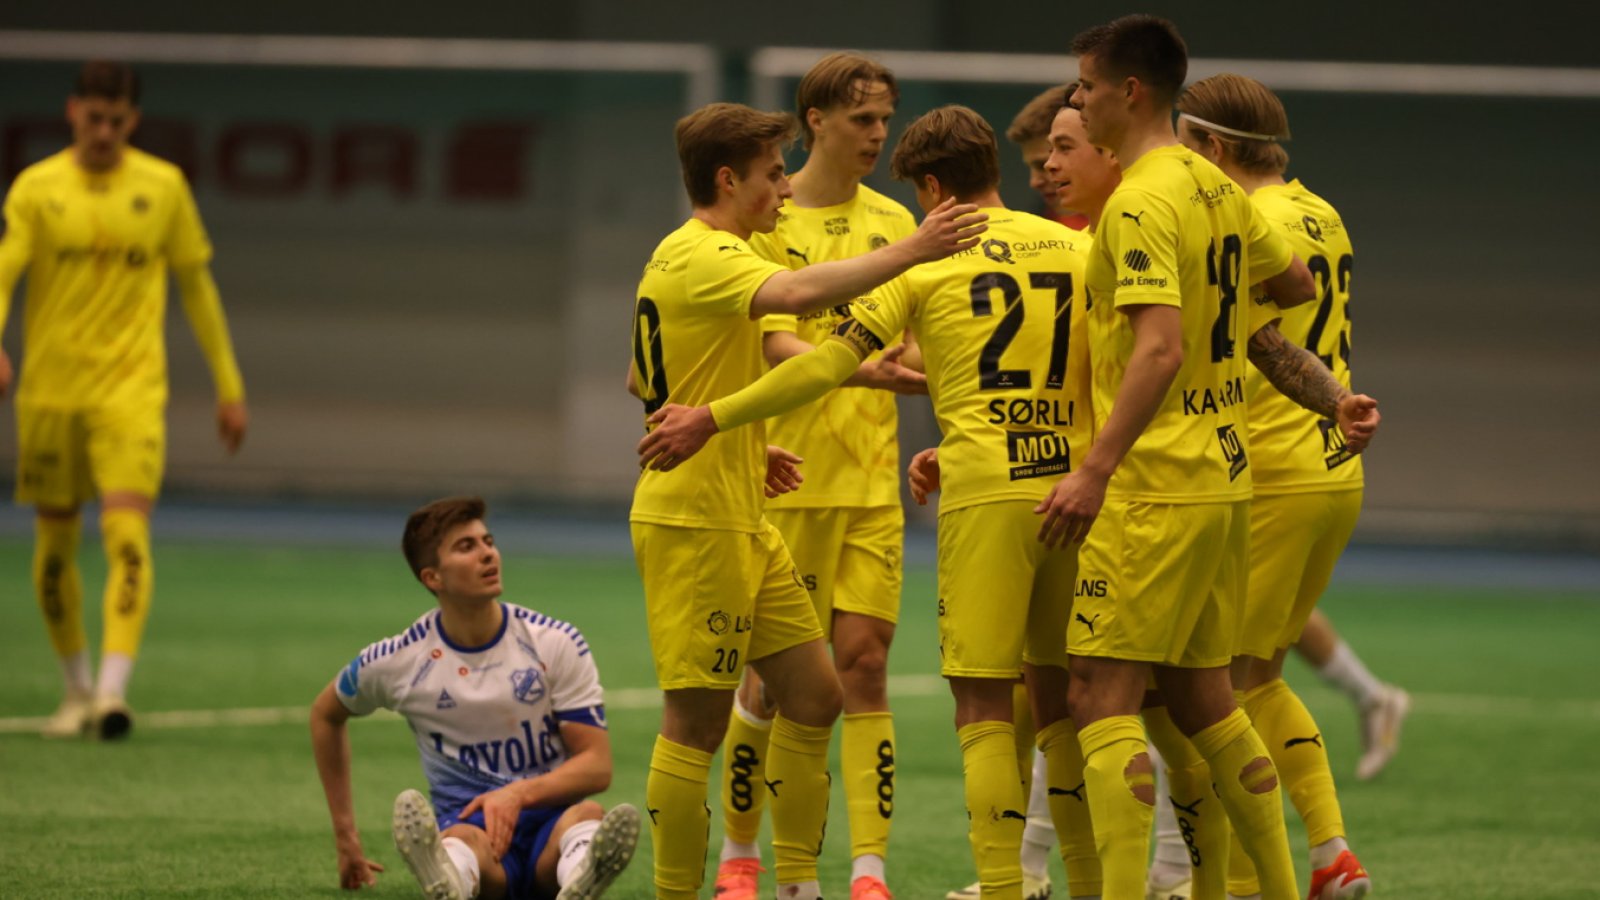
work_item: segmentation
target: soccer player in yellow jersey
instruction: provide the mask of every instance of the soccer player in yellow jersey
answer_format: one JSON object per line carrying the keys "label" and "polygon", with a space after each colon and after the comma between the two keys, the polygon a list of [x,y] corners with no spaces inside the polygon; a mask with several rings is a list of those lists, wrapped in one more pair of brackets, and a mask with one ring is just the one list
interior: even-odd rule
{"label": "soccer player in yellow jersey", "polygon": [[[36,507],[35,591],[66,680],[65,698],[43,730],[47,737],[74,737],[91,730],[103,739],[121,738],[133,723],[124,695],[149,610],[153,582],[148,521],[161,485],[165,438],[164,413],[168,390],[163,325],[169,268],[179,284],[184,309],[216,382],[218,430],[227,452],[236,452],[248,424],[243,388],[209,262],[212,249],[183,175],[175,166],[127,146],[139,119],[139,81],[131,68],[114,62],[90,62],[83,67],[67,107],[73,145],[21,172],[6,197],[0,252],[0,332],[18,276],[27,273],[20,387],[16,397],[19,449],[16,500]],[[82,587],[76,559],[81,504],[98,496],[108,569],[104,605],[104,637],[98,682],[93,685],[82,611]],[[0,350],[0,399],[8,393],[13,369]]]}
{"label": "soccer player in yellow jersey", "polygon": [[[843,699],[814,608],[780,535],[761,514],[766,442],[762,428],[723,437],[706,454],[685,462],[669,456],[641,472],[629,521],[641,575],[657,676],[664,693],[664,711],[646,789],[655,853],[656,895],[681,900],[694,896],[703,881],[709,810],[705,804],[711,756],[726,734],[734,693],[746,663],[755,665],[779,710],[771,729],[765,783],[770,795],[779,896],[784,900],[817,898],[816,857],[827,815],[827,745]],[[644,268],[635,309],[631,384],[650,414],[668,403],[702,404],[754,382],[762,364],[760,317],[771,314],[804,315],[856,297],[914,266],[975,245],[983,226],[973,207],[947,204],[932,212],[912,235],[862,256],[789,270],[751,252],[750,236],[774,229],[783,199],[791,195],[781,151],[797,129],[793,117],[719,102],[681,119],[676,130],[678,153],[694,215],[659,244]]]}
{"label": "soccer player in yellow jersey", "polygon": [[1311,297],[1310,274],[1225,175],[1176,141],[1169,111],[1187,71],[1187,51],[1170,22],[1141,14],[1090,29],[1074,39],[1081,82],[1074,96],[1090,141],[1117,154],[1124,177],[1103,211],[1088,269],[1096,437],[1083,465],[1058,484],[1045,504],[1041,541],[1083,541],[1069,642],[1073,671],[1071,704],[1087,761],[1086,779],[1108,898],[1143,897],[1153,790],[1144,729],[1137,717],[1152,669],[1173,721],[1214,775],[1215,792],[1261,873],[1265,895],[1278,899],[1298,896],[1271,759],[1246,717],[1234,704],[1228,672],[1245,572],[1250,482],[1243,386],[1244,350],[1277,383],[1323,379],[1291,390],[1296,399],[1336,416],[1354,450],[1363,446],[1376,422],[1375,403],[1350,394],[1266,327],[1252,335],[1249,298],[1239,304],[1239,286],[1264,281],[1269,295],[1292,301]]}
{"label": "soccer player in yellow jersey", "polygon": [[1066,849],[1079,851],[1068,863],[1083,896],[1099,894],[1088,810],[1067,795],[1081,784],[1082,761],[1066,707],[1066,659],[1064,638],[1076,561],[1073,549],[1037,543],[1035,508],[1051,486],[1075,465],[1092,433],[1086,415],[1088,358],[1082,331],[1083,235],[1037,216],[1005,209],[1000,200],[997,148],[993,130],[966,107],[948,106],[928,113],[910,125],[893,152],[893,173],[913,183],[919,205],[930,211],[956,200],[977,204],[989,214],[989,230],[980,246],[916,270],[853,303],[850,318],[812,352],[790,359],[745,391],[692,409],[666,406],[652,418],[661,424],[641,445],[641,456],[682,459],[717,433],[796,407],[848,379],[862,360],[910,328],[922,351],[935,412],[944,436],[940,449],[943,488],[939,525],[940,646],[943,672],[951,684],[964,763],[969,834],[984,897],[1022,898],[1019,860],[1024,802],[1015,760],[1011,684],[1021,675],[1029,684],[1039,743],[1047,758],[1051,784],[1068,786],[1050,796]]}
{"label": "soccer player in yellow jersey", "polygon": [[1086,230],[1090,219],[1083,211],[1065,205],[1061,199],[1056,186],[1045,169],[1045,162],[1051,152],[1050,133],[1056,114],[1067,105],[1070,94],[1069,85],[1057,85],[1049,88],[1034,97],[1016,115],[1006,131],[1007,139],[1018,146],[1024,163],[1029,172],[1029,185],[1041,198],[1045,216],[1075,229]]}
{"label": "soccer player in yellow jersey", "polygon": [[[831,644],[844,702],[840,764],[849,815],[852,863],[851,900],[889,896],[884,868],[894,797],[895,734],[886,691],[886,665],[900,605],[903,519],[896,476],[898,457],[896,406],[892,390],[925,392],[925,378],[879,355],[865,363],[843,388],[771,421],[767,439],[805,459],[806,486],[768,501],[766,516],[784,538]],[[750,247],[769,261],[794,269],[826,261],[856,257],[913,233],[917,222],[901,204],[861,184],[880,157],[899,92],[891,71],[856,53],[834,53],[817,62],[797,85],[796,108],[808,160],[790,180],[794,195],[786,200],[774,232],[752,234]],[[747,668],[726,736],[721,787],[725,837],[716,882],[718,900],[751,900],[758,890],[759,854],[756,843],[767,792],[762,787],[773,710],[763,701],[759,676]],[[848,313],[849,303],[799,316],[778,313],[762,318],[764,356],[770,366],[807,351],[830,335]]]}
{"label": "soccer player in yellow jersey", "polygon": [[[1254,485],[1250,525],[1250,576],[1233,682],[1254,725],[1268,747],[1281,781],[1306,825],[1312,866],[1311,898],[1346,900],[1367,895],[1371,880],[1347,845],[1342,815],[1319,726],[1281,674],[1288,647],[1298,639],[1354,529],[1363,493],[1362,459],[1347,448],[1336,422],[1305,410],[1275,389],[1259,372],[1249,372],[1246,379]],[[1258,210],[1282,232],[1315,275],[1319,294],[1316,302],[1282,310],[1279,328],[1286,338],[1316,355],[1346,389],[1351,382],[1349,300],[1354,255],[1349,234],[1337,210],[1298,181],[1286,181],[1288,124],[1282,102],[1261,83],[1243,76],[1223,73],[1191,84],[1178,101],[1181,142],[1213,163],[1245,190]],[[1245,897],[1259,892],[1246,858],[1231,862],[1230,893]]]}

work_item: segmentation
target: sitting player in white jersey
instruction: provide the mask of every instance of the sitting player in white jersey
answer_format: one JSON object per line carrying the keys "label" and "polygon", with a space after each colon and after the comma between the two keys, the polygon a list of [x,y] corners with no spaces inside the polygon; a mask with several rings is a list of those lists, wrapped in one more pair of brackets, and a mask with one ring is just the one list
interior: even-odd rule
{"label": "sitting player in white jersey", "polygon": [[353,889],[374,884],[382,866],[366,857],[355,825],[346,720],[385,707],[404,716],[415,735],[432,802],[413,789],[402,792],[394,803],[393,833],[396,845],[428,898],[443,900],[549,898],[583,900],[600,896],[631,859],[641,826],[638,809],[624,803],[606,811],[588,797],[608,788],[613,770],[601,686],[589,647],[576,627],[525,608],[501,602],[500,554],[484,522],[485,503],[477,497],[439,499],[410,515],[401,545],[415,575],[439,602],[398,635],[369,645],[315,699],[310,720],[314,753],[333,821],[342,888]]}

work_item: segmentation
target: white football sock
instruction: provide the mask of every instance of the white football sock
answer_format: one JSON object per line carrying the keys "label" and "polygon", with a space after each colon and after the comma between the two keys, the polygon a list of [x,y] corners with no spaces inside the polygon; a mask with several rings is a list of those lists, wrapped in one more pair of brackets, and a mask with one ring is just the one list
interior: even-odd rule
{"label": "white football sock", "polygon": [[1348,849],[1348,843],[1344,837],[1335,837],[1310,848],[1310,863],[1313,870],[1324,868],[1333,864],[1341,853]]}
{"label": "white football sock", "polygon": [[125,697],[127,687],[134,661],[132,657],[121,653],[109,652],[102,656],[96,694],[103,696]]}
{"label": "white football sock", "polygon": [[557,884],[563,886],[567,884],[569,879],[581,866],[585,860],[594,835],[601,824],[600,820],[587,820],[569,826],[562,836],[559,846],[560,853],[557,864],[556,875]]}
{"label": "white football sock", "polygon": [[89,651],[81,650],[69,656],[59,658],[62,673],[68,696],[86,698],[90,695],[93,688],[93,679]]}
{"label": "white football sock", "polygon": [[1170,795],[1171,790],[1164,761],[1152,742],[1147,751],[1154,769],[1156,801],[1154,815],[1154,825],[1156,848],[1150,871],[1150,883],[1160,886],[1174,886],[1191,877],[1191,861],[1177,822]]}
{"label": "white football sock", "polygon": [[454,837],[442,837],[441,845],[461,876],[461,880],[469,900],[478,896],[480,880],[480,866],[475,852],[461,839]]}
{"label": "white football sock", "polygon": [[1382,687],[1382,682],[1370,673],[1361,660],[1345,642],[1340,639],[1326,665],[1316,671],[1328,683],[1340,689],[1360,707],[1367,707],[1377,697]]}
{"label": "white football sock", "polygon": [[1042,880],[1048,876],[1048,862],[1052,849],[1057,843],[1056,834],[1047,799],[1048,781],[1044,754],[1036,749],[1034,753],[1030,795],[1028,800],[1027,817],[1021,850],[1021,865],[1024,873]]}
{"label": "white football sock", "polygon": [[881,881],[885,880],[885,862],[882,856],[874,854],[865,854],[853,858],[852,867],[851,881],[863,877],[874,877]]}
{"label": "white football sock", "polygon": [[747,843],[738,842],[725,838],[720,856],[720,861],[724,862],[734,859],[754,858],[760,860],[760,850],[755,842]]}

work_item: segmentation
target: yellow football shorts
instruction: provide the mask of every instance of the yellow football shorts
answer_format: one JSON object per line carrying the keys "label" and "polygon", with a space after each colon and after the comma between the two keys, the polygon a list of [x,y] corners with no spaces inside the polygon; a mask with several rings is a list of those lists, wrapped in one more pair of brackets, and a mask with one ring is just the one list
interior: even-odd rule
{"label": "yellow football shorts", "polygon": [[1249,580],[1239,654],[1266,659],[1297,641],[1311,613],[1328,584],[1338,559],[1348,543],[1358,520],[1364,491],[1358,489],[1327,492],[1257,495],[1251,506]]}
{"label": "yellow football shorts", "polygon": [[15,499],[18,504],[70,508],[109,492],[129,491],[153,498],[159,495],[164,470],[165,450],[164,406],[158,405],[116,408],[70,408],[18,403],[17,412],[18,460]]}
{"label": "yellow football shorts", "polygon": [[632,539],[644,589],[648,628],[660,687],[664,690],[687,688],[737,688],[744,664],[823,636],[809,596],[778,531],[765,521],[759,534],[636,523],[631,524]]}
{"label": "yellow football shorts", "polygon": [[1192,504],[1163,504],[1107,499],[1080,550],[1072,620],[1068,630],[1068,645],[1073,655],[1132,660],[1191,668],[1211,668],[1229,664],[1237,645],[1246,588],[1250,501]]}
{"label": "yellow football shorts", "polygon": [[831,635],[833,610],[867,615],[892,623],[897,622],[901,599],[904,517],[900,506],[851,508],[796,508],[767,510],[766,517],[782,535],[809,593],[821,627]]}
{"label": "yellow football shorts", "polygon": [[1037,503],[1029,500],[1005,500],[941,513],[938,520],[938,593],[941,671],[944,676],[1013,679],[1020,677],[1022,663],[1066,667],[1065,637],[1078,556],[1076,548],[1049,549],[1036,539],[1042,518],[1032,512]]}

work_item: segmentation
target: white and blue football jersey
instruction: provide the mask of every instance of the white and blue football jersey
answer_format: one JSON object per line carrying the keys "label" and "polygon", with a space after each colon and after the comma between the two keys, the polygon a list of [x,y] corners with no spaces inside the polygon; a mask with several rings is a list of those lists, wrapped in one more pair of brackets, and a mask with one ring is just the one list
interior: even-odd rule
{"label": "white and blue football jersey", "polygon": [[360,717],[382,707],[400,713],[413,729],[436,815],[452,819],[476,796],[516,780],[545,774],[563,762],[568,756],[558,725],[564,721],[605,728],[602,689],[589,647],[577,627],[525,608],[505,603],[501,632],[479,647],[460,647],[443,634],[437,608],[421,616],[405,632],[366,647],[336,679],[336,693],[349,712]]}

